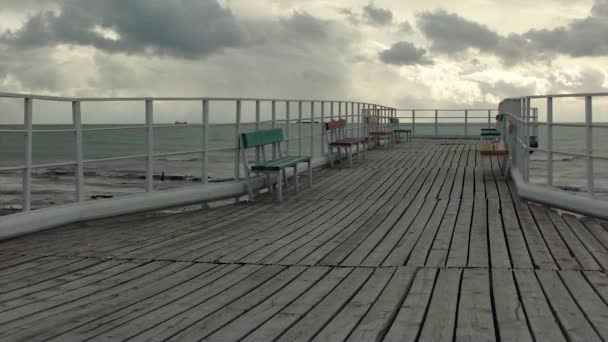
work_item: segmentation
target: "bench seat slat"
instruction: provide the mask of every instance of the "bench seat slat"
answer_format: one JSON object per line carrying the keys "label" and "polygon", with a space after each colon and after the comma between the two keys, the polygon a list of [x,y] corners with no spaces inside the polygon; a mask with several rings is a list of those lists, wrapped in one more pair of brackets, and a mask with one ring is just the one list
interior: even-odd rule
{"label": "bench seat slat", "polygon": [[499,156],[506,155],[508,154],[508,150],[505,144],[503,143],[485,143],[487,144],[482,144],[479,149],[480,150],[480,154],[484,156]]}
{"label": "bench seat slat", "polygon": [[345,138],[347,139],[342,139],[332,142],[329,143],[329,145],[334,146],[351,146],[360,143],[364,143],[368,139],[364,138]]}
{"label": "bench seat slat", "polygon": [[370,130],[369,135],[391,135],[393,134],[392,131],[371,131]]}
{"label": "bench seat slat", "polygon": [[288,156],[290,157],[285,157],[270,161],[266,163],[254,165],[250,168],[254,171],[277,171],[288,167],[292,167],[302,162],[306,162],[310,161],[311,157],[309,156]]}

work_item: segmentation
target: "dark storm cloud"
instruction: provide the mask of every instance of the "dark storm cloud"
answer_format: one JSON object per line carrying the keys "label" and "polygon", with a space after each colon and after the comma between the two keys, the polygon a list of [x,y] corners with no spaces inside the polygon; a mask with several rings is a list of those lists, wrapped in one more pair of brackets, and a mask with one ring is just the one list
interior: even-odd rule
{"label": "dark storm cloud", "polygon": [[[61,3],[60,12],[48,11],[40,12],[32,16],[18,30],[5,32],[0,41],[18,48],[28,48],[60,44],[88,45],[107,52],[148,53],[189,58],[201,57],[226,48],[242,45],[242,34],[230,10],[220,6],[216,0],[145,1],[141,0],[126,1],[120,0],[97,1],[91,0],[68,0]],[[111,39],[98,32],[97,27],[113,31],[118,35],[118,39]]]}
{"label": "dark storm cloud", "polygon": [[431,49],[439,52],[450,53],[455,53],[463,51],[471,47],[475,47],[484,50],[495,49],[500,39],[498,35],[486,26],[477,23],[466,19],[456,14],[449,13],[444,10],[438,10],[433,12],[423,12],[418,17],[418,25],[421,31],[431,42]]}
{"label": "dark storm cloud", "polygon": [[401,22],[398,26],[398,31],[401,33],[409,34],[414,32],[412,25],[406,20],[406,21]]}
{"label": "dark storm cloud", "polygon": [[380,60],[386,64],[401,65],[430,64],[433,62],[426,57],[426,50],[421,48],[416,48],[415,45],[409,42],[402,41],[394,44],[389,49],[382,51],[379,55]]}
{"label": "dark storm cloud", "polygon": [[282,28],[291,36],[299,38],[297,39],[316,40],[323,40],[327,38],[330,30],[328,21],[325,21],[315,17],[306,12],[294,11],[290,17],[281,20]]}
{"label": "dark storm cloud", "polygon": [[535,49],[568,55],[573,57],[590,56],[604,56],[608,55],[608,0],[597,0],[592,9],[590,17],[573,21],[567,25],[552,29],[531,30],[523,35],[529,40]]}
{"label": "dark storm cloud", "polygon": [[438,10],[419,14],[417,24],[421,32],[430,42],[433,51],[449,54],[453,54],[466,51],[470,48],[477,48],[482,52],[498,56],[506,65],[512,65],[522,61],[527,61],[535,59],[544,59],[553,54],[562,54],[574,57],[591,56],[608,56],[608,0],[596,0],[589,17],[572,21],[566,25],[551,29],[531,30],[523,34],[511,34],[507,36],[500,35],[486,26],[467,19],[453,13],[449,13],[444,10]]}
{"label": "dark storm cloud", "polygon": [[369,4],[363,7],[363,17],[371,24],[379,26],[382,26],[391,24],[393,19],[393,15],[392,10],[378,7],[377,8],[373,2],[370,2]]}

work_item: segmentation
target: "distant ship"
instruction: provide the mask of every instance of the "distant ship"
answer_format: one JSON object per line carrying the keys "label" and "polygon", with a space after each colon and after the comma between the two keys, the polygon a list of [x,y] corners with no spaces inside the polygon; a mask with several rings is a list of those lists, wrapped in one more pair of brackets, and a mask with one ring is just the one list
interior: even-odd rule
{"label": "distant ship", "polygon": [[175,125],[182,124],[182,125],[185,124],[189,124],[185,121],[181,122],[179,121],[175,121],[174,123]]}

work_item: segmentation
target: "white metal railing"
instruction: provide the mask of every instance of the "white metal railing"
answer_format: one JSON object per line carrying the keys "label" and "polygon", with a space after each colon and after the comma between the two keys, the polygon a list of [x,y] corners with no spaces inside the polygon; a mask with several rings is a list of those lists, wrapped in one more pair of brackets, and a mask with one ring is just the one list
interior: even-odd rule
{"label": "white metal railing", "polygon": [[492,127],[495,125],[495,117],[497,113],[497,109],[397,109],[396,117],[400,120],[400,127],[408,127],[412,132],[412,136],[416,138],[479,138],[479,128]]}
{"label": "white metal railing", "polygon": [[[594,121],[593,104],[595,99],[608,99],[608,93],[586,93],[584,94],[567,94],[532,96],[506,99],[500,103],[499,110],[504,117],[501,127],[503,138],[509,148],[511,155],[511,167],[515,174],[519,192],[523,192],[530,199],[580,213],[585,213],[604,218],[608,217],[608,202],[603,198],[596,197],[596,170],[594,162],[599,161],[604,162],[608,161],[608,155],[595,152],[601,146],[594,146],[594,129],[607,129],[608,125],[604,122]],[[586,196],[578,196],[562,189],[572,187],[562,179],[559,187],[555,183],[555,155],[561,155],[584,159],[584,176]],[[556,145],[556,136],[554,131],[556,127],[573,127],[584,128],[584,141],[580,141],[581,151],[574,151],[565,149]],[[566,111],[569,115],[567,122],[555,122],[556,106],[555,99],[582,100],[577,114],[577,103],[570,103],[570,108]],[[535,153],[545,153],[544,170],[544,182],[531,178],[531,157]],[[531,145],[531,137],[538,136],[539,126],[544,127],[546,135],[540,145],[535,146]],[[545,120],[538,120],[538,111],[532,107],[543,107]],[[571,135],[570,139],[577,138]]]}
{"label": "white metal railing", "polygon": [[[297,144],[297,154],[303,154],[308,151],[313,158],[325,156],[326,146],[322,123],[332,119],[346,119],[349,136],[360,136],[365,135],[363,113],[374,113],[388,117],[395,114],[394,108],[371,103],[348,101],[297,99],[196,97],[171,97],[87,98],[56,97],[25,94],[0,93],[0,98],[23,99],[24,120],[23,128],[0,129],[0,133],[21,133],[25,139],[23,165],[5,165],[0,155],[0,172],[22,172],[22,210],[27,211],[32,210],[32,177],[34,169],[53,167],[75,167],[74,182],[75,202],[79,203],[87,201],[84,171],[86,165],[94,163],[132,159],[145,159],[145,169],[144,186],[146,192],[155,192],[155,158],[188,154],[198,154],[201,160],[200,171],[202,184],[207,183],[209,172],[209,153],[221,151],[234,151],[233,180],[240,181],[241,177],[239,165],[238,141],[243,125],[253,125],[255,130],[259,130],[265,125],[284,127],[286,141],[282,147],[288,152]],[[123,155],[116,157],[84,159],[83,136],[90,132],[132,130],[145,130],[145,153]],[[142,113],[145,117],[145,125],[83,128],[82,119],[83,115],[81,104],[95,102],[129,102],[142,104]],[[73,133],[73,159],[68,161],[45,163],[35,163],[32,158],[33,135],[50,132]],[[154,136],[157,131],[168,127],[197,127],[201,129],[200,148],[160,153],[156,149]],[[201,123],[170,126],[157,124],[154,117],[154,104],[160,101],[165,102],[183,102],[200,104]],[[68,129],[36,129],[33,122],[33,108],[37,105],[42,105],[49,102],[71,102],[72,118],[72,127]],[[226,124],[234,126],[234,146],[215,148],[210,147],[209,132],[213,127]],[[217,124],[214,115],[223,113],[211,113],[210,104],[222,102],[234,104],[234,118],[227,123]],[[255,121],[242,120],[243,103],[253,103],[255,107]],[[270,105],[271,120],[262,120],[261,104]],[[277,118],[279,104],[283,106],[284,119]],[[296,105],[297,112],[293,115],[292,111]],[[307,128],[303,125],[306,121],[310,123]],[[297,132],[293,132],[295,126]]]}

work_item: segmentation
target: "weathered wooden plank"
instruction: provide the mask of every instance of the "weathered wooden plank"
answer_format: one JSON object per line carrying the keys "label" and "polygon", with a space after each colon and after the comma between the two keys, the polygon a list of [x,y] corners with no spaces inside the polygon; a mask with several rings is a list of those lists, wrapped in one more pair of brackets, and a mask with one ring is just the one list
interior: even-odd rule
{"label": "weathered wooden plank", "polygon": [[393,275],[395,270],[391,268],[380,268],[375,270],[372,275],[365,284],[357,293],[327,325],[315,336],[314,341],[332,341],[345,340],[360,320],[364,317],[367,312],[376,301]]}
{"label": "weathered wooden plank", "polygon": [[583,341],[602,341],[590,323],[579,309],[555,271],[538,270],[536,273],[555,315],[559,320],[560,324],[570,340]]}
{"label": "weathered wooden plank", "polygon": [[[199,340],[204,338],[220,328],[227,323],[258,305],[261,302],[274,294],[302,273],[306,269],[301,266],[294,266],[286,269],[237,300],[232,302],[210,315],[205,317],[205,313],[212,311],[210,303],[205,303],[203,307],[192,312],[192,315],[199,319],[193,323],[177,333],[170,335],[175,329],[172,324],[168,332],[163,331],[161,335],[151,335],[154,339],[158,339],[164,336],[171,336],[166,340],[173,341],[180,341]],[[185,317],[177,324],[182,327],[194,320],[189,317]],[[222,304],[220,303],[214,305],[216,307]],[[187,322],[185,325],[184,320]]]}
{"label": "weathered wooden plank", "polygon": [[512,271],[503,269],[493,269],[491,275],[494,303],[494,307],[498,332],[501,340],[506,341],[532,341],[533,339],[528,326],[526,314],[522,303],[519,298],[513,276]]}
{"label": "weathered wooden plank", "polygon": [[[244,274],[240,274],[238,281],[224,277],[209,285],[207,291],[199,290],[175,301],[157,310],[149,312],[125,325],[101,334],[95,338],[104,339],[119,339],[136,338],[146,340],[163,337],[167,338],[182,329],[233,301],[262,284],[284,269],[284,267],[274,265],[265,267],[244,265]],[[239,272],[239,268],[232,273]]]}
{"label": "weathered wooden plank", "polygon": [[461,203],[459,198],[449,198],[449,202],[442,221],[436,236],[434,240],[426,262],[426,267],[444,267],[446,263],[457,219],[459,212],[460,203]]}
{"label": "weathered wooden plank", "polygon": [[468,259],[470,234],[473,211],[473,199],[469,196],[463,195],[454,231],[446,265],[449,267],[466,267]]}
{"label": "weathered wooden plank", "polygon": [[425,319],[420,336],[420,341],[453,341],[456,321],[457,317],[457,309],[462,269],[449,268],[440,270]]}
{"label": "weathered wooden plank", "polygon": [[327,274],[330,268],[322,267],[309,268],[282,289],[273,295],[232,321],[226,321],[228,324],[217,330],[209,336],[205,337],[205,341],[229,341],[238,340],[246,336],[256,328],[261,325],[311,287],[321,278]]}
{"label": "weathered wooden plank", "polygon": [[401,304],[408,293],[415,274],[415,270],[407,267],[401,267],[396,270],[394,275],[374,304],[351,333],[347,340],[350,341],[364,341],[381,340],[383,335],[385,334],[394,322],[395,317],[402,308]]}
{"label": "weathered wooden plank", "polygon": [[527,205],[513,194],[513,201],[528,248],[533,264],[535,268],[554,269],[558,268],[538,228],[535,223]]}
{"label": "weathered wooden plank", "polygon": [[465,269],[463,273],[458,312],[458,318],[456,330],[456,340],[461,341],[496,341],[493,319],[493,314],[491,301],[489,283],[489,274],[487,269]]}
{"label": "weathered wooden plank", "polygon": [[588,272],[583,272],[584,276],[603,300],[608,306],[608,275],[602,272],[590,271],[592,272],[586,271]]}
{"label": "weathered wooden plank", "polygon": [[352,270],[347,268],[338,268],[333,270],[319,282],[307,291],[301,296],[253,331],[242,340],[245,341],[267,341],[272,340],[278,337],[286,330],[312,309],[351,273]]}
{"label": "weathered wooden plank", "polygon": [[603,340],[608,340],[608,306],[602,300],[586,280],[580,272],[572,271],[561,271],[559,275],[568,289],[574,299],[585,314],[586,317]]}
{"label": "weathered wooden plank", "polygon": [[[390,342],[405,341],[413,341],[417,339],[424,323],[424,316],[430,301],[437,274],[437,269],[429,268],[422,268],[417,271],[409,289],[405,294],[405,300],[396,304],[401,304],[392,323],[384,337],[384,341]],[[358,336],[353,335],[351,341],[377,340],[378,335],[363,335],[363,337],[368,336],[372,338],[364,339],[357,339]]]}
{"label": "weathered wooden plank", "polygon": [[384,266],[396,266],[403,265],[407,260],[415,244],[423,229],[431,217],[434,210],[437,204],[437,200],[429,200],[427,199],[418,213],[415,219],[397,242],[382,264]]}
{"label": "weathered wooden plank", "polygon": [[369,278],[374,270],[367,268],[357,268],[339,285],[326,297],[295,324],[281,335],[278,341],[309,341],[321,330],[326,323],[332,319],[339,311],[357,292]]}
{"label": "weathered wooden plank", "polygon": [[[509,192],[503,197],[502,189],[501,192],[501,210],[502,218],[512,263],[514,268],[532,268],[533,266],[529,251],[521,228]],[[508,188],[505,190],[508,192]]]}
{"label": "weathered wooden plank", "polygon": [[46,320],[59,314],[64,313],[75,308],[97,302],[104,299],[111,298],[117,294],[134,287],[149,283],[162,278],[169,274],[173,273],[186,265],[181,265],[164,262],[155,262],[142,265],[132,270],[117,275],[117,279],[111,279],[73,290],[75,291],[65,292],[53,297],[51,301],[41,301],[32,303],[6,311],[0,314],[0,321],[2,325],[2,335],[7,336],[26,330],[38,325],[41,320]]}
{"label": "weathered wooden plank", "polygon": [[545,241],[549,248],[555,260],[561,269],[580,269],[580,266],[556,230],[546,213],[545,208],[534,204],[529,204],[532,213],[541,231]]}
{"label": "weathered wooden plank", "polygon": [[557,341],[566,341],[557,320],[554,316],[533,271],[531,270],[514,270],[515,277],[525,312],[528,319],[531,330],[536,340]]}
{"label": "weathered wooden plank", "polygon": [[181,269],[176,269],[176,273],[169,273],[163,278],[159,278],[155,282],[129,289],[109,299],[74,308],[59,315],[47,318],[16,335],[11,336],[10,338],[28,340],[43,340],[54,338],[61,340],[82,339],[85,337],[83,336],[76,337],[74,330],[91,322],[97,322],[100,318],[113,313],[122,308],[154,296],[159,293],[171,289],[181,283],[189,281],[206,272],[217,265],[207,264],[196,264],[194,265],[181,263]]}
{"label": "weathered wooden plank", "polygon": [[566,223],[558,212],[549,208],[547,211],[551,221],[558,231],[564,241],[568,246],[570,250],[581,266],[585,270],[601,270],[600,265],[595,260],[591,254],[576,235],[572,231],[572,230]]}
{"label": "weathered wooden plank", "polygon": [[420,267],[424,266],[434,240],[444,217],[448,202],[447,200],[439,200],[431,217],[426,224],[422,232],[414,246],[410,255],[407,259],[406,265],[414,267]]}
{"label": "weathered wooden plank", "polygon": [[512,267],[510,259],[510,255],[508,251],[505,232],[502,219],[500,204],[498,198],[488,198],[487,203],[489,244],[491,263],[492,268],[510,268]]}
{"label": "weathered wooden plank", "polygon": [[471,231],[469,248],[469,258],[467,264],[470,267],[488,267],[490,263],[488,245],[488,233],[487,210],[487,205],[485,197],[482,193],[476,193],[474,203],[473,218],[471,224]]}
{"label": "weathered wooden plank", "polygon": [[57,336],[57,340],[83,340],[89,338],[95,338],[109,332],[114,329],[122,327],[129,327],[131,323],[140,317],[166,306],[184,297],[192,294],[196,295],[198,290],[214,291],[213,283],[218,281],[223,282],[223,286],[229,286],[230,281],[237,281],[252,272],[252,269],[242,268],[237,271],[238,265],[220,265],[208,271],[200,274],[192,281],[188,281],[172,287],[170,289],[163,291],[152,297],[132,304],[101,317],[94,317],[88,322],[60,336]]}
{"label": "weathered wooden plank", "polygon": [[563,214],[562,216],[567,224],[569,225],[574,233],[587,248],[593,256],[595,260],[604,270],[608,270],[608,251],[585,227],[575,216],[568,214]]}

